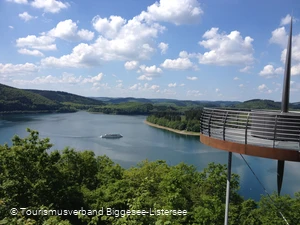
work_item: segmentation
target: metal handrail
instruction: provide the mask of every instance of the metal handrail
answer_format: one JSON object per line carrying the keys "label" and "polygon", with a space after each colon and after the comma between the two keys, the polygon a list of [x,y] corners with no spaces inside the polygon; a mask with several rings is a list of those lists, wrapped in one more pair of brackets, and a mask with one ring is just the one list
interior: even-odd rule
{"label": "metal handrail", "polygon": [[247,144],[261,145],[268,146],[272,148],[286,148],[296,150],[300,150],[300,138],[299,134],[300,128],[300,113],[282,113],[278,111],[240,110],[234,109],[204,108],[200,118],[200,133],[207,135],[210,137],[226,141],[230,140],[230,141]]}

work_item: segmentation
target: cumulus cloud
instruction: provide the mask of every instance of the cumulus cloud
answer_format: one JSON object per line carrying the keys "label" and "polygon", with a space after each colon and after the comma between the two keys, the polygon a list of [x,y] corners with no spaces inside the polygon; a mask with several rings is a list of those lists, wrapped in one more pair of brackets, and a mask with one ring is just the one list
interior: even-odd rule
{"label": "cumulus cloud", "polygon": [[199,97],[197,96],[202,96],[203,94],[198,90],[188,90],[186,95],[188,96]]}
{"label": "cumulus cloud", "polygon": [[244,84],[239,84],[239,87],[242,88],[244,87]]}
{"label": "cumulus cloud", "polygon": [[200,19],[203,12],[198,1],[196,0],[161,0],[155,3],[147,8],[147,12],[143,11],[139,17],[148,21],[160,21],[174,23],[175,25],[188,24],[192,24],[200,22]]}
{"label": "cumulus cloud", "polygon": [[209,50],[209,51],[199,55],[199,63],[204,64],[213,64],[223,66],[227,65],[231,65],[238,64],[236,65],[244,64],[248,64],[252,63],[254,59],[253,54],[254,50],[252,45],[253,39],[248,36],[243,39],[239,31],[233,31],[229,34],[223,33],[219,33],[219,28],[212,28],[205,32],[203,36],[204,40],[199,42],[200,45]]}
{"label": "cumulus cloud", "polygon": [[278,75],[283,75],[284,71],[285,70],[281,67],[279,67],[275,69],[273,65],[266,65],[263,69],[263,70],[259,72],[259,75],[267,78],[272,78]]}
{"label": "cumulus cloud", "polygon": [[193,77],[187,76],[187,79],[190,80],[197,80],[199,78],[194,76]]}
{"label": "cumulus cloud", "polygon": [[18,75],[25,75],[34,73],[38,71],[38,67],[35,65],[31,63],[19,64],[10,64],[12,63],[6,64],[1,64],[0,62],[0,75],[13,75],[11,76]]}
{"label": "cumulus cloud", "polygon": [[29,55],[33,56],[42,57],[44,56],[44,54],[38,50],[30,50],[26,49],[22,48],[24,49],[20,49],[17,51],[21,54]]}
{"label": "cumulus cloud", "polygon": [[151,66],[147,67],[146,65],[141,65],[139,68],[138,72],[141,73],[143,73],[144,74],[140,76],[136,79],[141,80],[147,80],[149,81],[153,79],[153,77],[157,77],[158,76],[163,72],[161,68],[157,67],[156,66],[156,65]]}
{"label": "cumulus cloud", "polygon": [[240,71],[240,72],[244,73],[248,73],[252,67],[250,66],[246,66],[238,71]]}
{"label": "cumulus cloud", "polygon": [[28,2],[28,0],[5,0],[8,2],[13,2],[19,4],[27,4]]}
{"label": "cumulus cloud", "polygon": [[258,89],[259,91],[268,90],[268,87],[264,84],[260,85],[259,84]]}
{"label": "cumulus cloud", "polygon": [[36,85],[43,84],[73,84],[71,85],[79,84],[92,83],[93,87],[98,86],[99,83],[102,79],[104,74],[100,73],[94,77],[92,76],[86,77],[80,76],[76,76],[73,74],[64,72],[61,76],[52,76],[54,75],[40,76],[35,78],[31,80],[24,80],[16,79],[12,81],[15,83],[21,85],[32,84]]}
{"label": "cumulus cloud", "polygon": [[127,70],[133,70],[137,68],[139,63],[138,61],[127,61],[124,65]]}
{"label": "cumulus cloud", "polygon": [[169,47],[167,43],[161,42],[158,46],[161,51],[161,54],[166,54],[168,47]]}
{"label": "cumulus cloud", "polygon": [[157,74],[162,73],[162,69],[158,67],[155,66],[157,65],[150,66],[148,67],[144,65],[142,65],[139,67],[141,72],[143,73],[150,74]]}
{"label": "cumulus cloud", "polygon": [[233,80],[239,80],[241,78],[235,77],[234,76]]}
{"label": "cumulus cloud", "polygon": [[162,67],[166,69],[179,70],[186,70],[194,68],[194,69],[196,68],[194,64],[191,62],[189,58],[192,56],[187,53],[188,52],[183,51],[179,53],[179,58],[175,59],[167,59],[161,64],[161,68]]}
{"label": "cumulus cloud", "polygon": [[97,76],[91,77],[91,76],[87,78],[84,78],[82,81],[82,83],[96,83],[101,81],[103,77],[103,73],[99,73]]}
{"label": "cumulus cloud", "polygon": [[153,78],[150,76],[142,75],[137,78],[139,80],[144,80],[151,81]]}
{"label": "cumulus cloud", "polygon": [[110,18],[102,18],[98,15],[92,19],[92,24],[95,30],[102,34],[105,38],[113,39],[116,38],[119,32],[126,22],[126,20],[119,16],[110,16]]}
{"label": "cumulus cloud", "polygon": [[34,49],[43,50],[56,50],[56,44],[54,44],[55,38],[47,36],[40,36],[38,37],[34,35],[28,35],[27,37],[23,38],[18,38],[16,41],[17,48],[18,47],[26,47]]}
{"label": "cumulus cloud", "polygon": [[271,43],[277,44],[283,47],[286,47],[287,43],[288,36],[287,35],[286,31],[284,27],[279,27],[281,28],[278,28],[273,31],[272,30],[272,35],[269,41]]}
{"label": "cumulus cloud", "polygon": [[31,16],[28,12],[22,12],[24,13],[20,13],[18,16],[23,20],[26,22],[36,18],[38,17]]}
{"label": "cumulus cloud", "polygon": [[[285,25],[290,24],[291,19],[291,15],[289,14],[288,14],[283,18],[281,19],[280,26],[284,26]],[[293,17],[293,22],[296,22],[298,20],[294,18]]]}
{"label": "cumulus cloud", "polygon": [[151,85],[151,86],[147,83],[146,82],[143,86],[141,83],[136,83],[138,84],[135,84],[129,87],[129,90],[133,90],[136,91],[134,90],[145,91],[153,91],[157,92],[160,87],[159,85]]}
{"label": "cumulus cloud", "polygon": [[178,85],[175,83],[172,83],[168,84],[168,87],[176,87]]}
{"label": "cumulus cloud", "polygon": [[56,27],[51,30],[47,33],[48,35],[54,37],[69,41],[78,41],[82,40],[89,41],[93,39],[94,37],[94,33],[90,31],[83,29],[82,29],[78,31],[78,27],[77,24],[70,19],[64,21],[60,21],[56,26]]}
{"label": "cumulus cloud", "polygon": [[64,4],[62,1],[54,0],[34,0],[31,2],[31,6],[35,8],[42,9],[47,13],[57,13],[64,9],[68,8],[70,6],[69,3],[65,2]]}
{"label": "cumulus cloud", "polygon": [[106,61],[116,60],[129,61],[135,61],[149,59],[155,51],[154,44],[154,40],[161,31],[162,33],[165,28],[156,23],[147,24],[141,21],[136,17],[128,21],[124,25],[123,21],[120,25],[114,25],[116,24],[111,22],[103,27],[112,26],[113,32],[107,33],[106,29],[99,25],[99,21],[101,19],[99,16],[93,19],[94,28],[100,32],[99,38],[92,44],[87,44],[81,43],[73,48],[72,53],[59,57],[61,58],[50,57],[43,59],[41,63],[45,66],[58,67],[83,67],[99,65]]}
{"label": "cumulus cloud", "polygon": [[7,26],[11,29],[14,29],[14,27],[10,25],[11,26]]}

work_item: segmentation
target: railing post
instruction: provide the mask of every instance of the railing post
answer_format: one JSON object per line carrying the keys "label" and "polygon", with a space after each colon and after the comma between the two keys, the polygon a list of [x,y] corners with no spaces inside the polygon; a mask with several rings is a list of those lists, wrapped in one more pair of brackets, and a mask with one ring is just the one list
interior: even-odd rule
{"label": "railing post", "polygon": [[211,110],[211,112],[208,125],[208,129],[209,137],[211,137],[211,120],[213,112],[213,110]]}
{"label": "railing post", "polygon": [[276,137],[277,127],[278,115],[276,115],[275,118],[274,134],[273,139],[273,149],[275,147],[275,143]]}
{"label": "railing post", "polygon": [[228,111],[227,111],[223,121],[223,140],[225,140],[225,132],[226,124],[228,113]]}
{"label": "railing post", "polygon": [[245,144],[247,144],[247,140],[248,132],[247,134],[248,130],[248,126],[250,114],[250,111],[247,116],[246,124],[245,131]]}

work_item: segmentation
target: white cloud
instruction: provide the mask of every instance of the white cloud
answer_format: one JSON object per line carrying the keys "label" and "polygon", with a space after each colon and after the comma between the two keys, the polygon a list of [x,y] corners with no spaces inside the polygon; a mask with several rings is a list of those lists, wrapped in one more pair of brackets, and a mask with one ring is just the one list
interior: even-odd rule
{"label": "white cloud", "polygon": [[159,90],[160,86],[158,85],[151,85],[151,86],[147,83],[146,82],[143,86],[141,83],[136,83],[138,84],[135,84],[130,87],[129,86],[129,90],[133,90],[146,91],[153,91],[157,92]]}
{"label": "white cloud", "polygon": [[248,73],[249,71],[252,67],[250,66],[245,66],[245,67],[239,70],[239,71],[244,73]]}
{"label": "white cloud", "polygon": [[158,46],[161,51],[161,54],[166,54],[168,47],[169,47],[167,43],[161,42]]}
{"label": "white cloud", "polygon": [[68,73],[64,72],[61,76],[51,76],[53,75],[43,76],[37,77],[32,80],[13,80],[13,82],[21,85],[32,84],[38,85],[39,84],[78,84],[93,83],[93,87],[98,86],[103,77],[103,74],[101,73],[93,77],[92,76],[85,78],[82,76],[76,76],[73,74]]}
{"label": "white cloud", "polygon": [[193,96],[196,97],[204,95],[202,93],[201,94],[199,90],[188,90],[187,92],[187,96]]}
{"label": "white cloud", "polygon": [[187,58],[178,58],[173,60],[171,59],[166,59],[161,65],[163,68],[168,69],[181,70],[185,70],[190,69],[194,67],[193,63]]}
{"label": "white cloud", "polygon": [[33,0],[31,3],[31,5],[35,8],[42,9],[45,11],[43,12],[52,13],[57,13],[64,9],[68,8],[70,5],[68,3],[64,3],[60,1],[56,0]]}
{"label": "white cloud", "polygon": [[126,61],[137,60],[141,59],[142,60],[149,59],[151,55],[155,53],[154,40],[157,36],[159,32],[163,32],[165,28],[155,23],[148,24],[141,22],[136,16],[121,27],[113,39],[106,38],[105,36],[101,35],[99,37],[94,43],[89,45],[82,43],[74,47],[71,54],[62,56],[59,58],[51,57],[43,59],[41,63],[45,66],[56,67],[83,67],[101,65],[105,61],[119,60]]}
{"label": "white cloud", "polygon": [[[282,26],[290,24],[291,19],[291,15],[289,14],[287,14],[286,17],[282,18],[280,24],[280,26]],[[294,22],[298,20],[294,18],[293,19]]]}
{"label": "white cloud", "polygon": [[128,88],[131,90],[137,90],[138,88],[138,84],[135,84],[130,87]]}
{"label": "white cloud", "polygon": [[153,78],[149,76],[143,75],[140,76],[136,79],[140,80],[144,80],[151,81]]}
{"label": "white cloud", "polygon": [[220,89],[216,88],[215,91],[217,93],[221,92],[220,91]]}
{"label": "white cloud", "polygon": [[175,83],[172,83],[168,84],[168,87],[176,87],[178,85]]}
{"label": "white cloud", "polygon": [[122,83],[124,81],[120,80],[116,80],[117,83]]}
{"label": "white cloud", "polygon": [[244,87],[244,84],[239,84],[239,87],[242,88]]}
{"label": "white cloud", "polygon": [[272,36],[269,41],[271,43],[277,44],[283,46],[281,47],[286,47],[287,43],[287,41],[288,37],[284,27],[279,27],[281,28],[278,28],[273,31],[272,32]]}
{"label": "white cloud", "polygon": [[14,29],[14,27],[10,25],[11,26],[7,26],[11,29]]}
{"label": "white cloud", "polygon": [[133,70],[137,68],[139,63],[138,61],[127,61],[124,65],[127,70]]}
{"label": "white cloud", "polygon": [[234,76],[233,80],[239,80],[241,78],[235,77]]}
{"label": "white cloud", "polygon": [[109,83],[94,83],[92,89],[92,90],[97,91],[101,90],[101,89],[105,90],[109,90],[112,88],[107,84]]}
{"label": "white cloud", "polygon": [[182,87],[186,85],[185,84],[183,83],[178,86]]}
{"label": "white cloud", "polygon": [[24,49],[20,49],[17,51],[21,54],[29,55],[33,56],[42,57],[44,56],[44,54],[38,50],[30,50],[26,49],[22,48]]}
{"label": "white cloud", "polygon": [[0,62],[0,76],[1,74],[6,75],[23,75],[30,74],[34,73],[38,71],[38,67],[35,65],[31,63],[19,64],[10,64],[12,63],[6,64],[1,64]]}
{"label": "white cloud", "polygon": [[260,85],[259,84],[258,89],[259,91],[268,90],[268,87],[264,84]]}
{"label": "white cloud", "polygon": [[177,25],[198,23],[203,12],[198,1],[196,0],[171,0],[173,1],[167,0],[161,0],[155,3],[147,8],[147,12],[142,12],[140,16],[141,19],[145,19],[147,21],[160,21],[173,23]]}
{"label": "white cloud", "polygon": [[204,64],[213,64],[222,66],[229,65],[238,64],[236,65],[245,64],[249,64],[254,61],[253,52],[254,52],[252,44],[253,40],[252,38],[248,36],[243,39],[239,31],[233,31],[229,34],[222,33],[218,33],[219,28],[211,28],[211,30],[206,31],[203,36],[204,40],[198,43],[205,48],[211,50],[199,55],[199,63]]}
{"label": "white cloud", "polygon": [[179,58],[175,59],[166,59],[161,65],[163,68],[177,70],[185,70],[192,69],[192,68],[196,69],[196,68],[192,62],[191,62],[189,58],[194,56],[191,54],[189,54],[185,51],[181,51],[179,54]]}
{"label": "white cloud", "polygon": [[92,19],[92,24],[95,30],[102,34],[103,36],[107,38],[112,39],[116,38],[119,32],[126,22],[126,20],[119,16],[110,16],[110,18],[109,19],[105,18],[102,18],[98,15]]}
{"label": "white cloud", "polygon": [[193,77],[187,76],[187,79],[190,80],[198,80],[198,77],[193,76],[195,77]]}
{"label": "white cloud", "polygon": [[24,20],[26,22],[33,19],[38,18],[33,16],[32,17],[29,13],[28,15],[28,12],[24,12],[18,15],[22,20]]}
{"label": "white cloud", "polygon": [[160,89],[158,88],[161,86],[157,85],[152,85],[152,87],[151,85],[149,89],[154,90]]}
{"label": "white cloud", "polygon": [[13,2],[19,4],[26,4],[29,2],[26,0],[5,0],[8,2]]}
{"label": "white cloud", "polygon": [[123,84],[122,83],[118,83],[116,86],[116,88],[123,88]]}
{"label": "white cloud", "polygon": [[82,40],[89,41],[93,39],[94,37],[94,33],[90,31],[83,29],[82,29],[78,31],[78,27],[77,24],[70,19],[64,21],[60,21],[56,26],[56,27],[49,31],[48,34],[50,36],[59,38],[64,40],[71,41],[78,41]]}
{"label": "white cloud", "polygon": [[150,66],[148,67],[144,65],[142,65],[139,67],[142,73],[151,74],[153,74],[162,73],[162,72],[161,68],[157,67],[155,66],[157,65]]}
{"label": "white cloud", "polygon": [[291,67],[291,75],[294,75],[292,76],[296,75],[300,75],[300,64],[298,64]]}
{"label": "white cloud", "polygon": [[101,81],[103,77],[103,73],[99,73],[97,76],[85,78],[81,81],[84,83],[96,83]]}
{"label": "white cloud", "polygon": [[176,95],[176,92],[173,90],[169,89],[165,89],[160,92],[161,93],[165,95]]}
{"label": "white cloud", "polygon": [[273,66],[274,65],[266,65],[263,69],[263,70],[259,72],[259,75],[267,78],[272,78],[276,76],[277,75],[283,75],[284,71],[285,70],[281,67],[279,67],[275,69]]}
{"label": "white cloud", "polygon": [[54,43],[55,39],[53,37],[43,36],[36,37],[35,35],[28,35],[27,37],[23,38],[18,38],[16,41],[17,48],[18,47],[27,47],[40,50],[56,50],[56,46]]}

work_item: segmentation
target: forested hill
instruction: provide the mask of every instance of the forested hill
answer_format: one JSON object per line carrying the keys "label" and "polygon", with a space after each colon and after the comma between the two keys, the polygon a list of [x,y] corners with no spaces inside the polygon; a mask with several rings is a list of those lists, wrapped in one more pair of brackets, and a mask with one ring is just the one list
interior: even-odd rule
{"label": "forested hill", "polygon": [[33,90],[25,90],[12,87],[6,85],[0,84],[0,113],[28,112],[74,112],[79,108],[89,107],[92,105],[100,105],[104,104],[101,101],[67,93],[65,92],[45,91]]}
{"label": "forested hill", "polygon": [[[252,99],[254,100],[249,100],[242,103],[237,104],[236,103],[235,108],[256,109],[266,109],[277,110],[281,109],[281,102],[276,102],[271,100],[259,99]],[[293,109],[296,110],[300,109],[300,107],[299,103],[290,103],[289,108],[293,110]]]}
{"label": "forested hill", "polygon": [[103,105],[103,102],[99,100],[94,99],[73,94],[65,92],[59,91],[54,91],[40,90],[36,90],[28,89],[26,90],[40,95],[55,102],[64,103],[68,102],[77,104],[96,105]]}

